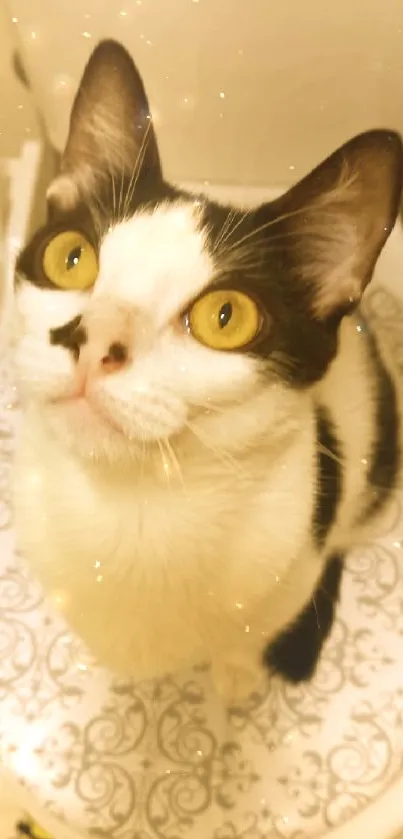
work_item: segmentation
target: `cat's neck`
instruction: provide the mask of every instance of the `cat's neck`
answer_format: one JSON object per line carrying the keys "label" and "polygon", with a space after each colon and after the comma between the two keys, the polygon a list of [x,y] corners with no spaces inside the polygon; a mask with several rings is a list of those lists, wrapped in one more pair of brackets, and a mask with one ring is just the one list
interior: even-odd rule
{"label": "cat's neck", "polygon": [[[212,482],[254,481],[271,470],[284,456],[285,450],[311,427],[313,415],[312,399],[307,392],[305,400],[283,387],[279,388],[277,398],[273,399],[273,392],[258,395],[247,404],[233,406],[223,422],[223,414],[212,411],[209,416],[203,415],[199,422],[195,419],[191,429],[170,441],[157,442],[127,449],[127,456],[116,459],[91,457],[80,455],[51,433],[40,410],[34,405],[25,407],[23,420],[24,434],[31,440],[30,449],[42,453],[35,459],[38,466],[46,471],[57,468],[62,472],[83,474],[92,482],[112,486],[136,486],[145,490],[158,487],[169,492],[191,486],[194,480],[207,479]],[[268,433],[268,427],[276,431]],[[309,432],[307,441],[312,438]]]}

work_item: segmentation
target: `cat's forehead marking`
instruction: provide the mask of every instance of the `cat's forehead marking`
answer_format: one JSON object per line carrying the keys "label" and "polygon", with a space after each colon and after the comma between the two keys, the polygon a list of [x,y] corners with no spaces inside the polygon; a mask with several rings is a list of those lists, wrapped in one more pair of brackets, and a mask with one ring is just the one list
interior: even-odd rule
{"label": "cat's forehead marking", "polygon": [[200,292],[211,280],[214,269],[211,256],[206,245],[206,233],[201,222],[200,208],[195,201],[165,202],[153,209],[137,212],[132,218],[112,226],[103,239],[100,250],[100,271],[95,294],[105,292],[141,309],[148,310],[158,305],[161,320],[175,313]]}

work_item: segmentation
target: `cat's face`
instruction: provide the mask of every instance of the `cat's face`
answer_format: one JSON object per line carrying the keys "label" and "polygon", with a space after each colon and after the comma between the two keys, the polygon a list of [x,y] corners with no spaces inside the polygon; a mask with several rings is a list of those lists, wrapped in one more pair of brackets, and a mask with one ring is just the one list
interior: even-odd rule
{"label": "cat's face", "polygon": [[372,132],[351,141],[278,201],[244,213],[171,188],[163,179],[143,85],[133,64],[121,46],[108,42],[99,46],[89,62],[73,109],[69,138],[60,174],[49,190],[49,219],[20,256],[17,268],[16,298],[22,332],[17,356],[22,392],[38,406],[50,432],[83,456],[117,458],[188,438],[222,449],[240,449],[264,432],[276,437],[298,413],[298,402],[305,390],[322,377],[337,350],[337,331],[341,319],[359,299],[396,217],[401,185],[402,152],[399,138],[391,132]]}
{"label": "cat's face", "polygon": [[[62,249],[62,263],[70,257],[72,266],[66,274],[69,281],[80,274],[80,260],[91,262],[93,250],[96,281],[88,291],[58,290],[23,282],[18,289],[18,306],[24,323],[18,357],[23,386],[40,405],[48,422],[83,451],[116,451],[120,441],[125,451],[135,450],[138,443],[160,441],[179,435],[186,429],[203,429],[219,412],[232,411],[247,400],[256,401],[265,390],[264,366],[258,359],[244,353],[216,351],[192,335],[191,321],[202,330],[207,342],[229,339],[229,328],[219,327],[220,319],[240,320],[247,298],[231,289],[229,297],[221,282],[212,296],[193,304],[220,277],[207,243],[207,234],[201,222],[201,203],[194,200],[168,200],[107,228],[98,240],[94,229],[82,227],[86,236],[73,234],[64,244],[64,230],[39,245],[39,252],[48,249],[47,259],[55,249],[55,263],[59,261],[58,247]],[[246,326],[251,336],[260,326],[260,309],[254,303]],[[234,328],[232,341],[239,339]]]}

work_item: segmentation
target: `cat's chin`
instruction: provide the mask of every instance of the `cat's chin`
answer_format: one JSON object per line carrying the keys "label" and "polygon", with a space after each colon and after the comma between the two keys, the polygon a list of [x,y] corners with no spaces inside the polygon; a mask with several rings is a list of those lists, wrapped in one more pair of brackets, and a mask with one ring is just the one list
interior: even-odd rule
{"label": "cat's chin", "polygon": [[138,434],[129,435],[108,412],[86,398],[77,397],[73,398],[62,398],[42,404],[40,412],[43,422],[53,439],[64,448],[83,459],[116,463],[120,465],[132,462],[144,462],[145,455],[150,455],[153,462],[156,456],[159,464],[161,460],[161,442],[168,440],[166,430],[155,425]]}
{"label": "cat's chin", "polygon": [[120,460],[129,456],[135,458],[140,454],[142,447],[142,442],[128,437],[108,415],[95,408],[84,398],[75,398],[50,402],[43,406],[43,417],[53,437],[57,439],[61,444],[82,457],[92,459]]}

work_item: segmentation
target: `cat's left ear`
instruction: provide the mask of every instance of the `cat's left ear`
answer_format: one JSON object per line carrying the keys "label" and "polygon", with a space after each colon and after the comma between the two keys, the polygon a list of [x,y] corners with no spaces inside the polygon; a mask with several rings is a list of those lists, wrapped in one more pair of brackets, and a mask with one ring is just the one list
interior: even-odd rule
{"label": "cat's left ear", "polygon": [[66,210],[75,204],[79,192],[91,192],[101,180],[114,178],[119,185],[123,175],[138,177],[146,173],[157,180],[162,178],[161,165],[148,102],[141,76],[127,51],[117,42],[109,40],[102,42],[96,47],[87,64],[72,109],[67,143],[61,161],[61,173],[51,185],[48,191],[48,199],[51,206]]}
{"label": "cat's left ear", "polygon": [[376,130],[359,135],[338,150],[275,203],[275,218],[268,230],[279,242],[284,232],[284,251],[287,267],[299,285],[303,284],[313,315],[320,320],[336,320],[359,301],[371,277],[378,257],[395,223],[400,204],[403,172],[403,149],[401,139],[397,133],[384,130]]}

